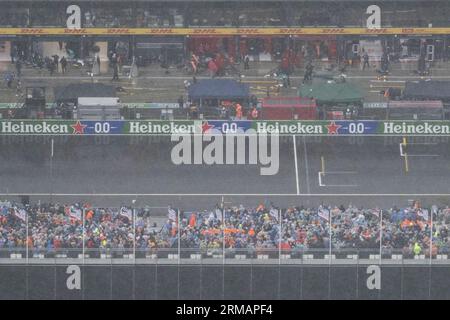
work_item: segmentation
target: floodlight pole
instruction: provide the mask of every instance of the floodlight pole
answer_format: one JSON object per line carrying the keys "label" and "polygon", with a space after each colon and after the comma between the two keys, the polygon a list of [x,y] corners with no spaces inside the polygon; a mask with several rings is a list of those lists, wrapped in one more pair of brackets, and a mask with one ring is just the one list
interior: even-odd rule
{"label": "floodlight pole", "polygon": [[382,239],[383,233],[382,228],[383,214],[383,210],[380,210],[380,237],[379,254],[379,263],[381,267],[382,261]]}

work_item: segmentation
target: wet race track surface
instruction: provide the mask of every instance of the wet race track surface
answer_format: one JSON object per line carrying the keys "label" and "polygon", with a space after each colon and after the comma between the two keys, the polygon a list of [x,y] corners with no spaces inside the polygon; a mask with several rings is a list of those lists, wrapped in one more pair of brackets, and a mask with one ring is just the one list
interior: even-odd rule
{"label": "wet race track surface", "polygon": [[[375,204],[384,206],[408,199],[419,198],[445,204],[450,193],[450,143],[448,137],[408,137],[406,145],[400,146],[403,141],[402,137],[295,137],[296,147],[292,136],[280,137],[278,173],[271,175],[261,175],[261,168],[267,166],[260,163],[225,165],[187,164],[177,165],[172,162],[171,155],[172,149],[177,143],[164,136],[150,137],[113,137],[109,136],[89,137],[54,137],[53,158],[51,152],[51,137],[11,137],[3,136],[0,141],[2,148],[0,155],[0,194],[5,195],[30,194],[33,200],[45,200],[52,195],[62,201],[83,200],[88,197],[99,205],[138,197],[159,204],[180,203],[192,209],[203,203],[209,207],[219,201],[223,196],[229,201],[252,205],[261,199],[269,199],[281,206],[299,202],[320,203],[329,199],[368,205]],[[408,154],[407,160],[402,154]]]}
{"label": "wet race track surface", "polygon": [[369,265],[337,266],[282,266],[266,265],[232,266],[188,265],[184,266],[150,265],[123,266],[111,265],[82,266],[79,270],[81,288],[69,290],[66,284],[68,278],[67,265],[42,265],[26,266],[2,265],[0,269],[5,281],[0,282],[0,299],[189,299],[204,299],[211,300],[234,299],[352,299],[450,299],[450,293],[448,289],[450,270],[447,266],[424,267],[416,266],[383,266],[380,270],[381,276],[379,290],[367,286]]}

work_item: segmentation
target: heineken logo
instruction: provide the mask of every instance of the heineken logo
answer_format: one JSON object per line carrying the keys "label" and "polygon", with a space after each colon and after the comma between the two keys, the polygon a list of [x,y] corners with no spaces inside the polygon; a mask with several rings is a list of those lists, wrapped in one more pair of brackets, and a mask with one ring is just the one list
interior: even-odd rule
{"label": "heineken logo", "polygon": [[278,134],[324,134],[324,127],[322,123],[302,123],[300,120],[295,122],[289,122],[285,123],[281,122],[257,122],[256,128],[258,133],[271,134],[277,133]]}
{"label": "heineken logo", "polygon": [[309,136],[348,135],[407,135],[450,136],[450,121],[343,121],[339,120],[321,121],[308,120],[302,121],[250,121],[246,120],[240,121],[230,121],[210,120],[206,121],[182,120],[166,121],[162,120],[144,121],[128,121],[120,120],[104,121],[82,120],[0,120],[0,135],[160,135],[183,134],[205,134],[215,130],[224,134],[233,134],[244,133],[251,129],[258,134],[300,135]]}
{"label": "heineken logo", "polygon": [[1,128],[0,133],[3,134],[68,134],[72,132],[69,123],[60,122],[44,121],[34,122],[36,121],[27,121],[29,122],[21,121],[2,121],[0,128]]}
{"label": "heineken logo", "polygon": [[186,134],[195,133],[195,126],[193,122],[191,124],[185,123],[179,123],[171,121],[172,122],[163,122],[161,121],[155,122],[129,121],[129,134]]}
{"label": "heineken logo", "polygon": [[383,127],[384,129],[383,134],[431,134],[429,135],[438,134],[450,134],[450,124],[447,122],[415,122],[411,123],[405,122],[383,122]]}

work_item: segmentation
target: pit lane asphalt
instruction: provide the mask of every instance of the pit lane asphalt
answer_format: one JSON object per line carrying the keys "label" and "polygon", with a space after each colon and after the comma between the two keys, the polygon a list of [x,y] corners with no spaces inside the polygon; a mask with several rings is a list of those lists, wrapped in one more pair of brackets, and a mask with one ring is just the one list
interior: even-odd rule
{"label": "pit lane asphalt", "polygon": [[[53,87],[75,83],[91,83],[92,81],[106,84],[110,84],[124,88],[124,92],[118,92],[121,101],[127,103],[162,102],[176,102],[180,96],[185,95],[184,80],[192,81],[192,76],[185,74],[175,68],[170,68],[169,75],[158,64],[139,69],[139,77],[132,80],[121,75],[119,82],[111,82],[113,72],[107,68],[107,63],[103,63],[103,72],[92,80],[86,73],[90,70],[69,69],[66,74],[55,74],[50,76],[48,70],[40,70],[24,67],[22,71],[22,87],[33,86],[46,86],[47,102],[54,102]],[[349,83],[356,85],[360,88],[366,102],[385,102],[386,98],[379,92],[389,87],[404,87],[404,81],[423,79],[414,73],[417,68],[417,63],[392,63],[387,81],[377,81],[377,70],[379,66],[375,63],[367,70],[361,70],[360,66],[349,67],[345,73]],[[243,81],[268,81],[267,74],[276,69],[278,64],[274,62],[253,62],[249,70],[244,70],[243,65],[237,66],[243,76]],[[291,89],[281,89],[281,96],[298,96],[298,89],[301,85],[304,73],[304,69],[296,69],[291,77]],[[450,76],[450,62],[436,61],[433,66],[430,78],[436,80],[448,80]],[[0,103],[14,103],[18,102],[15,89],[8,89],[4,83],[0,83]],[[261,98],[267,94],[264,86],[253,83],[251,92]],[[7,71],[15,72],[15,66],[7,62],[1,62],[0,67],[1,74]],[[323,69],[330,66],[316,60],[315,65],[315,72],[328,72]],[[209,79],[207,73],[198,75],[197,79]],[[236,75],[229,75],[224,78],[238,79]],[[314,82],[321,82],[324,80],[316,77]]]}

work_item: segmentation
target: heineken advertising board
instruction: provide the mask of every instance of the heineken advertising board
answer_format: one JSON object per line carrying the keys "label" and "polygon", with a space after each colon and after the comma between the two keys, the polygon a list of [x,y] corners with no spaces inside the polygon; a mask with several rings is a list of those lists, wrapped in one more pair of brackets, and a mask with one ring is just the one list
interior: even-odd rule
{"label": "heineken advertising board", "polygon": [[205,120],[163,121],[159,120],[139,121],[126,120],[108,121],[60,120],[0,120],[0,135],[156,135],[221,133],[225,134],[246,133],[317,136],[336,135],[450,135],[450,121],[445,121],[246,121],[215,121]]}

